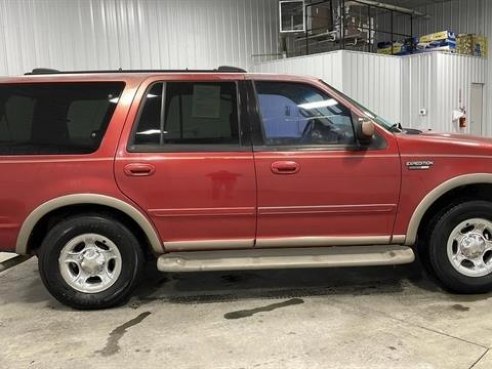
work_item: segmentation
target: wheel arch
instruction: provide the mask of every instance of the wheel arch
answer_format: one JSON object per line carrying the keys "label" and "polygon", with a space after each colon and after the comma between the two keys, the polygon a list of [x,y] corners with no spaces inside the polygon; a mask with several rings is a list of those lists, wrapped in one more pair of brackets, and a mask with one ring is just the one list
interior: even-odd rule
{"label": "wheel arch", "polygon": [[[414,245],[416,241],[419,230],[423,220],[427,218],[432,211],[439,208],[440,203],[448,198],[452,198],[458,195],[464,195],[469,193],[484,186],[491,187],[492,190],[492,174],[488,173],[476,173],[474,174],[468,174],[455,177],[446,181],[435,188],[425,196],[416,208],[413,213],[408,226],[405,239],[405,245]],[[492,192],[490,197],[492,200]]]}
{"label": "wheel arch", "polygon": [[21,254],[27,254],[31,252],[33,232],[41,222],[62,209],[68,209],[76,207],[93,207],[115,211],[120,214],[123,214],[134,223],[145,237],[153,253],[161,255],[164,251],[162,243],[158,234],[151,222],[143,213],[132,205],[124,201],[107,195],[91,194],[71,194],[50,200],[42,204],[32,211],[23,223],[19,232],[16,243],[16,253]]}

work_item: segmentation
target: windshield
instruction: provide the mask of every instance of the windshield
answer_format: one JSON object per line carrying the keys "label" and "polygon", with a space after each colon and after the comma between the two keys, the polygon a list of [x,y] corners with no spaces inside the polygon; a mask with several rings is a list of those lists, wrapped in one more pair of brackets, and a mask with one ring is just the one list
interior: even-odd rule
{"label": "windshield", "polygon": [[345,94],[341,92],[325,82],[321,80],[322,83],[326,85],[339,94],[352,104],[356,106],[366,114],[366,116],[370,118],[384,128],[394,132],[395,130],[399,131],[399,124],[389,121],[386,119],[377,115],[370,110],[359,103]]}

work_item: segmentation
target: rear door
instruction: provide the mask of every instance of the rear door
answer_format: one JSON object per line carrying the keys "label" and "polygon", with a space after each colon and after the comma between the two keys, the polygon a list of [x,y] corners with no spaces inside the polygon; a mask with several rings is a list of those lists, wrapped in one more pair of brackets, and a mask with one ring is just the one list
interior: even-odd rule
{"label": "rear door", "polygon": [[253,110],[252,119],[255,128],[254,145],[258,192],[258,222],[256,247],[269,247],[374,244],[382,244],[391,242],[400,189],[400,161],[397,144],[393,136],[379,129],[370,147],[359,147],[355,137],[355,124],[359,117],[349,104],[333,94],[320,84],[309,84],[305,82],[257,80],[250,91],[253,100],[257,102],[258,110]]}
{"label": "rear door", "polygon": [[190,79],[189,75],[176,76],[151,80],[144,84],[136,97],[142,101],[139,107],[132,107],[129,118],[134,124],[125,126],[124,136],[129,138],[121,140],[115,171],[118,184],[122,191],[149,214],[157,228],[167,250],[190,250],[244,248],[253,247],[256,227],[256,183],[252,148],[242,105],[246,100],[242,95],[240,87],[243,76],[233,74],[224,76],[204,75]]}

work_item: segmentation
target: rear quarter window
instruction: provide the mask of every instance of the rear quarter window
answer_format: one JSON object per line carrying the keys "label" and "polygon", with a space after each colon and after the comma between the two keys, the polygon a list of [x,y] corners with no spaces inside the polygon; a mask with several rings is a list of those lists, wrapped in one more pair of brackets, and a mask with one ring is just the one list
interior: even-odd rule
{"label": "rear quarter window", "polygon": [[118,82],[109,83],[67,83],[5,84],[0,85],[0,155],[50,155],[73,154],[89,154],[95,152],[99,147],[115,110],[124,87],[124,83]]}

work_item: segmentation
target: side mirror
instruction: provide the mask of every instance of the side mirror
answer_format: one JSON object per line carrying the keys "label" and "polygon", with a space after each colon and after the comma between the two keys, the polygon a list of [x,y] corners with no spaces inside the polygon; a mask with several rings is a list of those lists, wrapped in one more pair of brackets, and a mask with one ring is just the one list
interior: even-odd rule
{"label": "side mirror", "polygon": [[369,145],[372,141],[373,137],[375,133],[375,126],[373,122],[369,119],[365,118],[359,118],[357,126],[357,137],[360,144],[365,145]]}

